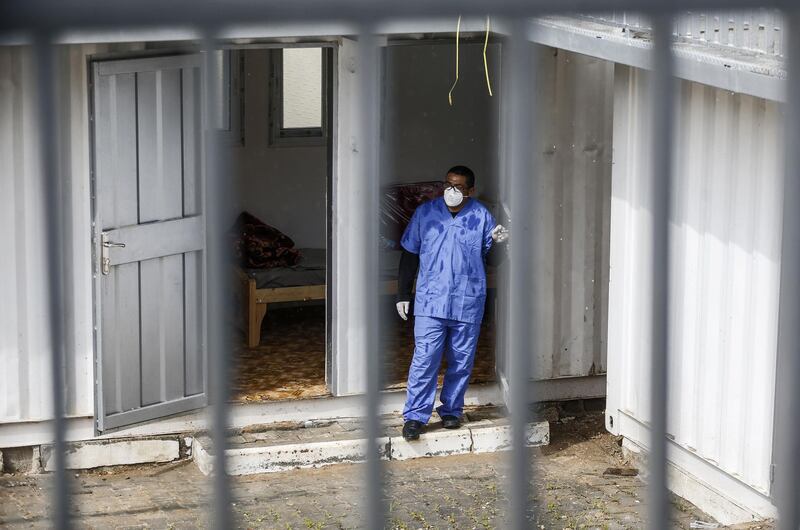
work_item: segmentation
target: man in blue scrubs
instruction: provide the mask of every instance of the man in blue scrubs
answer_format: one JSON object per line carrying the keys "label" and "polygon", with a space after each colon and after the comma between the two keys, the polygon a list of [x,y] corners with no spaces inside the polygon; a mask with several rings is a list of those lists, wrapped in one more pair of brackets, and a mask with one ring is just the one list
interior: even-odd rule
{"label": "man in blue scrubs", "polygon": [[419,205],[400,241],[404,250],[400,263],[397,310],[401,318],[408,319],[413,281],[416,275],[416,294],[414,300],[414,325],[415,349],[409,372],[404,418],[403,437],[408,440],[416,440],[431,417],[435,399],[438,372],[444,354],[447,360],[447,367],[437,412],[445,428],[460,428],[466,389],[471,375],[486,297],[485,261],[494,242],[504,242],[508,237],[507,229],[497,224],[488,209],[470,196],[474,193],[475,177],[473,172],[465,166],[455,166],[447,172],[444,196]]}

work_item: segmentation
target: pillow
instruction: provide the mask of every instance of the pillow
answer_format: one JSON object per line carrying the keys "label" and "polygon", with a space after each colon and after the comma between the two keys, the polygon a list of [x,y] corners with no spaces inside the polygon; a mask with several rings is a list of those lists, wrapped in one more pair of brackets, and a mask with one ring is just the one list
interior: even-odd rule
{"label": "pillow", "polygon": [[246,268],[260,268],[289,267],[297,264],[300,258],[300,253],[294,246],[293,240],[276,228],[268,225],[248,212],[244,212],[239,215],[233,228],[234,244],[234,251],[242,266]]}

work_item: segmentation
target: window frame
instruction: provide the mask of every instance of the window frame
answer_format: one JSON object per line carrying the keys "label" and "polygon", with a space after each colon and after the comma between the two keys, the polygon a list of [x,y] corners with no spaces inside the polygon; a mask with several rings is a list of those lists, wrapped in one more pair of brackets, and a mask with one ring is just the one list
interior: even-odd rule
{"label": "window frame", "polygon": [[223,48],[218,50],[221,54],[222,59],[220,63],[222,77],[218,105],[220,106],[218,110],[222,113],[224,123],[215,123],[217,116],[210,117],[212,128],[217,132],[220,139],[228,145],[245,146],[245,133],[244,129],[245,117],[245,91],[244,50],[239,48]]}
{"label": "window frame", "polygon": [[269,94],[269,146],[325,146],[330,133],[330,126],[328,116],[328,108],[330,104],[330,86],[332,82],[332,62],[333,54],[331,48],[317,45],[299,46],[300,47],[311,47],[320,49],[321,71],[321,127],[289,128],[283,128],[283,50],[289,47],[276,48],[270,51],[269,58],[270,65]]}

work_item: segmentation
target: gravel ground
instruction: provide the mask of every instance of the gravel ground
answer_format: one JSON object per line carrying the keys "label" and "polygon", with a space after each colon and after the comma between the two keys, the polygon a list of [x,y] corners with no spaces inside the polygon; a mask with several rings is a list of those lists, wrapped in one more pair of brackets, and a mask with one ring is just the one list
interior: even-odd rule
{"label": "gravel ground", "polygon": [[[564,423],[552,422],[550,446],[531,449],[534,488],[529,513],[532,528],[563,528],[636,529],[645,527],[644,484],[625,461],[617,440],[603,430],[603,415],[595,412]],[[387,527],[400,529],[437,528],[506,528],[507,498],[505,486],[508,468],[506,453],[464,455],[386,463],[386,474],[389,521]],[[79,528],[202,528],[208,526],[209,483],[190,460],[168,464],[85,471],[72,475],[73,508]],[[360,510],[363,506],[363,465],[342,464],[329,467],[232,478],[233,509],[240,528],[283,529],[361,528]],[[0,476],[0,526],[11,528],[49,528],[48,514],[50,479],[47,475],[25,476]],[[690,528],[691,521],[714,521],[688,502],[674,498],[672,516],[674,528]],[[771,522],[737,526],[737,528],[772,529]]]}

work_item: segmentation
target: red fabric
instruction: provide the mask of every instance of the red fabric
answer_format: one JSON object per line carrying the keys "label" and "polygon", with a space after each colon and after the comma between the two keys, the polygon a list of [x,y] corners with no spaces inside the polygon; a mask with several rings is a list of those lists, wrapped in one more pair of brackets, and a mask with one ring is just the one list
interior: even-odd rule
{"label": "red fabric", "polygon": [[233,229],[234,251],[242,266],[246,268],[261,268],[286,267],[295,265],[300,258],[300,253],[294,246],[293,240],[274,227],[268,225],[248,212],[243,212],[238,217]]}

